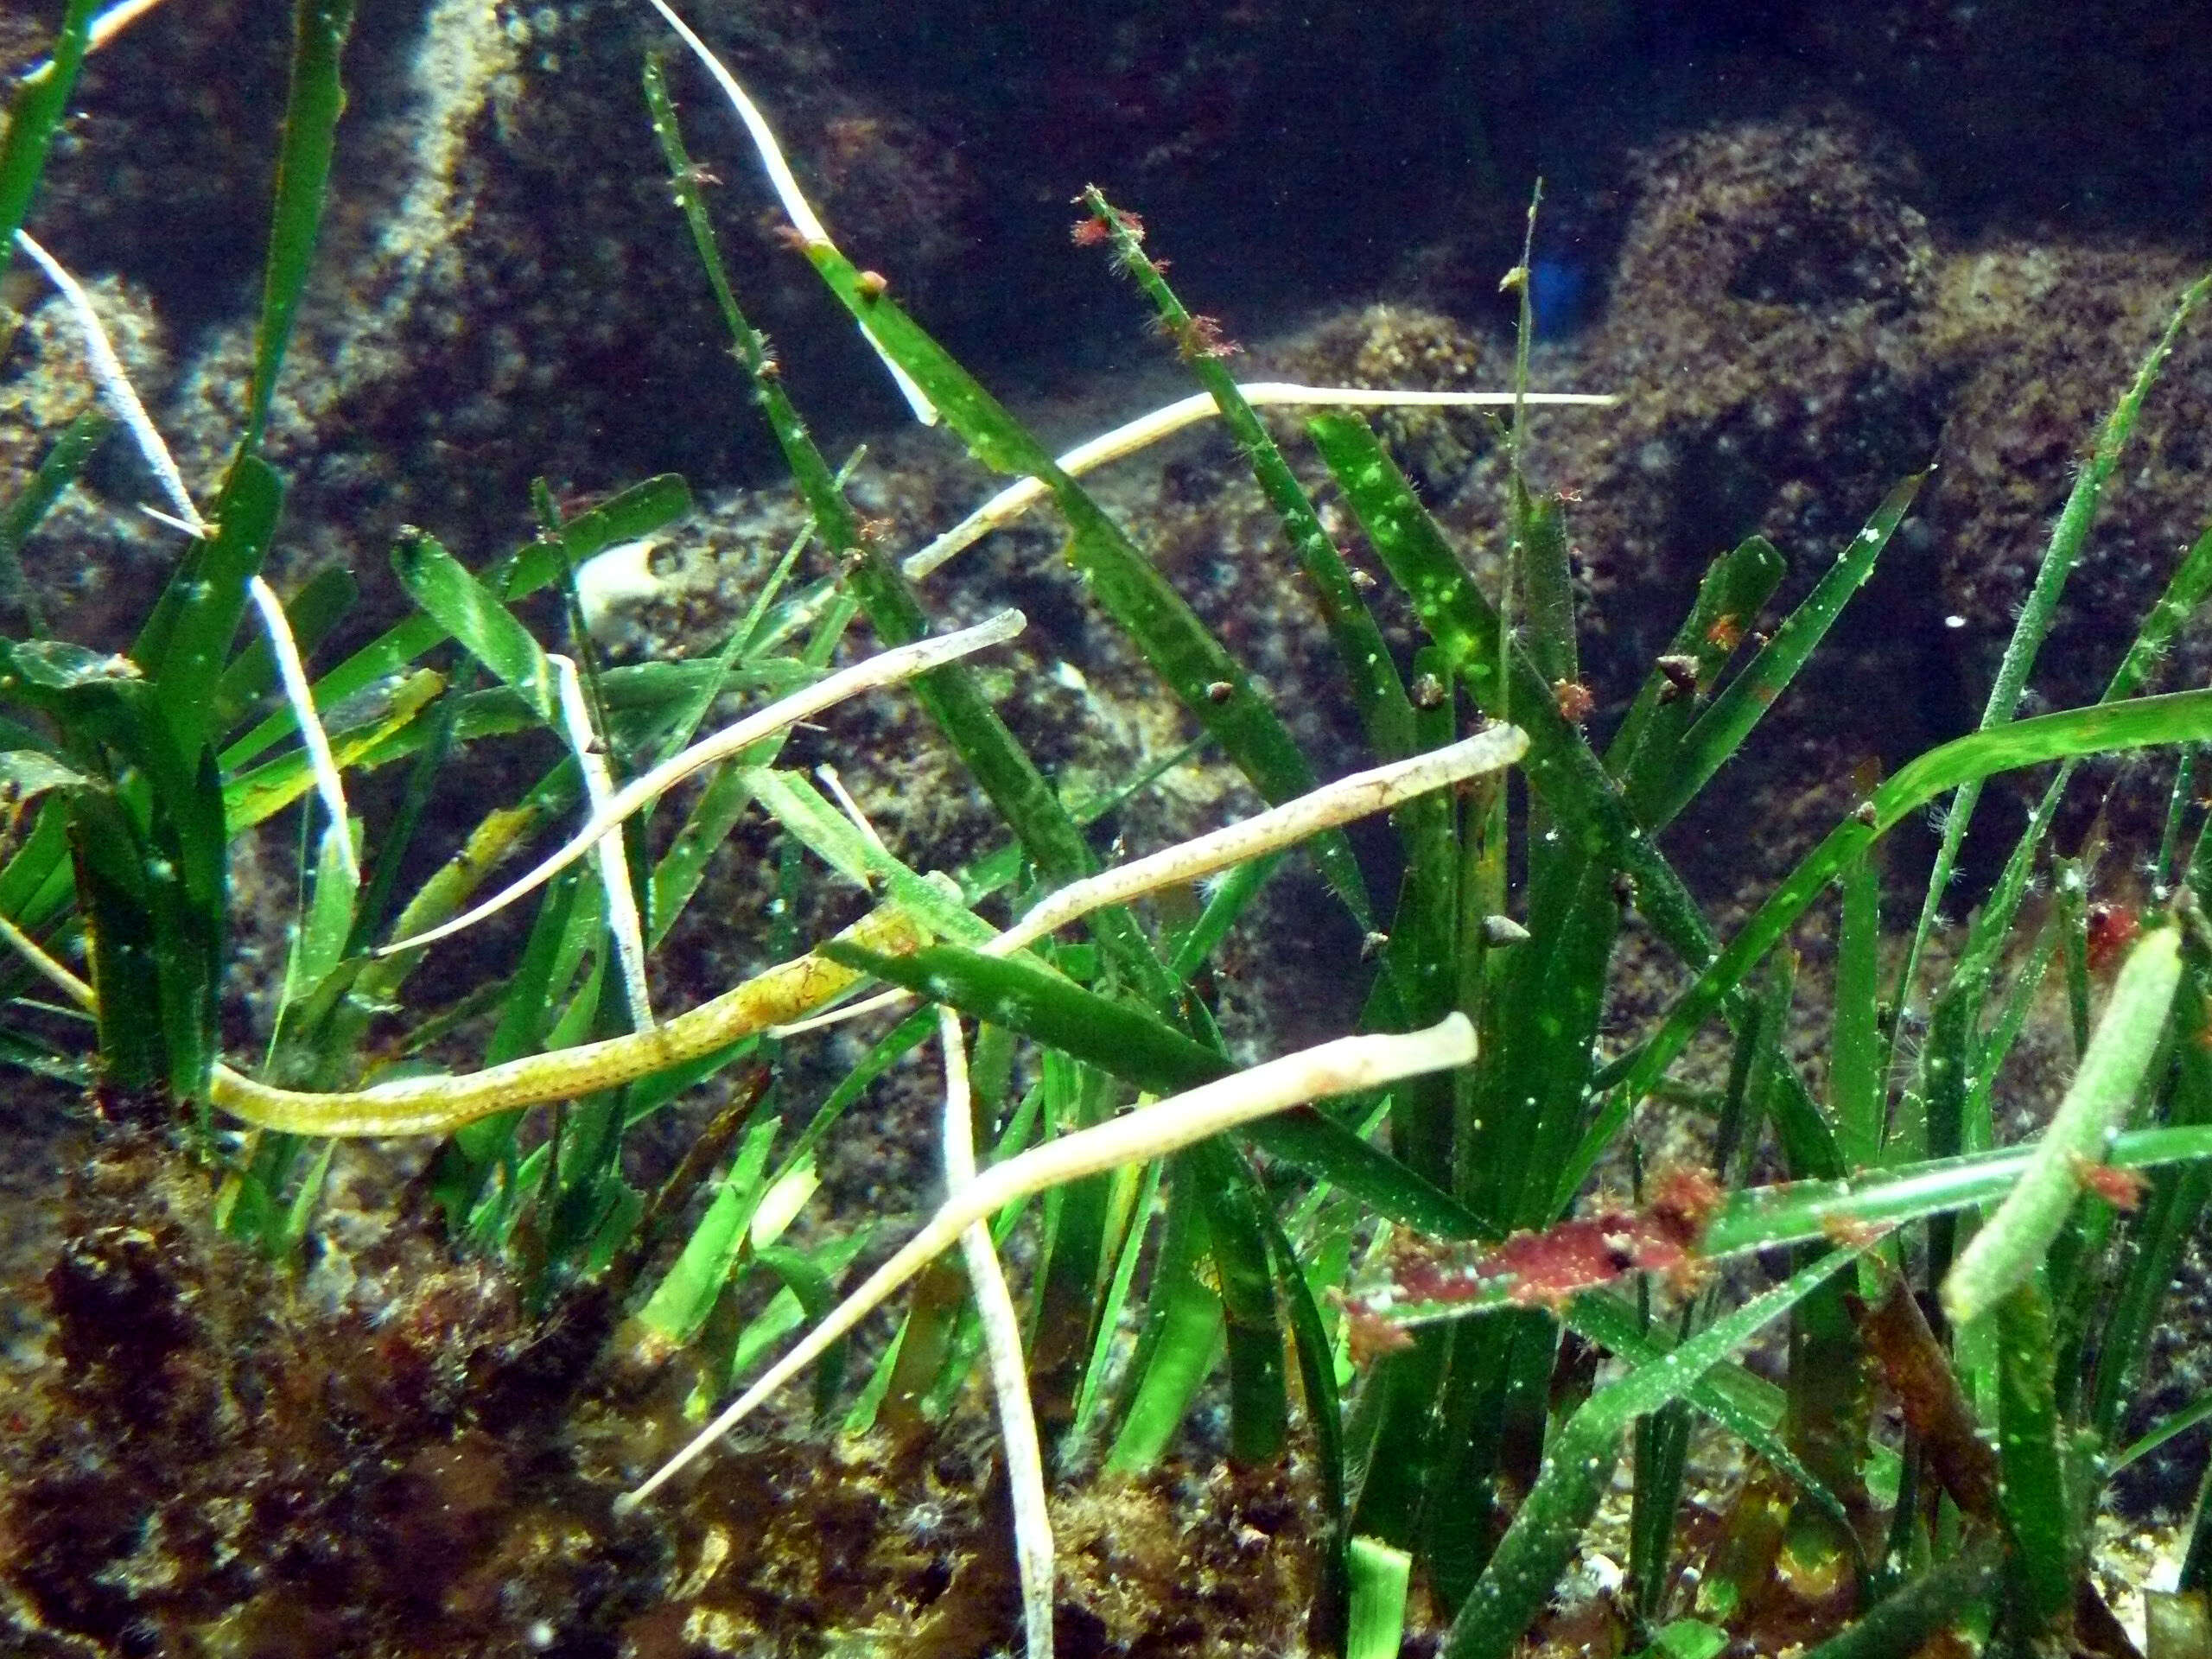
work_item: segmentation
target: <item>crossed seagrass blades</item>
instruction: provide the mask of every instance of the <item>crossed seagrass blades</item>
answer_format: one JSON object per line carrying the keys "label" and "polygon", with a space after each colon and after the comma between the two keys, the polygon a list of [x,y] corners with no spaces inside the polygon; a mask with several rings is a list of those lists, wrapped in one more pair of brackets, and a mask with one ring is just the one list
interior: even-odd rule
{"label": "crossed seagrass blades", "polygon": [[[1421,1032],[1342,1038],[1268,1062],[1032,1149],[983,1171],[948,1200],[914,1237],[692,1443],[629,1497],[634,1503],[690,1461],[979,1221],[1018,1199],[1109,1168],[1160,1157],[1225,1129],[1309,1102],[1470,1062],[1475,1045],[1471,1025],[1458,1014]],[[624,1035],[455,1076],[416,1077],[338,1093],[272,1088],[219,1065],[210,1090],[216,1105],[254,1125],[312,1135],[348,1137],[447,1134],[486,1115],[616,1087],[816,1012],[852,990],[863,976],[817,951],[761,972],[724,995],[664,1022]],[[1099,908],[1205,878],[1429,791],[1509,766],[1526,751],[1525,734],[1500,723],[1442,748],[1353,774],[1269,810],[1057,890],[1005,931],[995,932],[952,898],[941,880],[917,874],[878,849],[889,898],[839,937],[884,954],[910,953],[938,936],[975,941],[985,954],[1011,956]],[[385,951],[417,948],[495,913],[579,859],[679,780],[849,695],[892,683],[1016,635],[1025,624],[1010,610],[971,628],[874,657],[706,738],[611,796],[559,849],[518,880],[441,928],[384,946]]]}
{"label": "crossed seagrass blades", "polygon": [[[210,1073],[212,1103],[256,1127],[327,1138],[447,1134],[489,1115],[615,1088],[717,1051],[749,1034],[850,1016],[906,995],[897,991],[830,1015],[819,1013],[857,986],[863,975],[818,950],[778,966],[664,1023],[650,1009],[642,938],[617,831],[679,781],[859,692],[887,687],[1018,635],[1025,619],[1008,609],[973,627],[880,653],[757,711],[616,790],[571,662],[543,652],[532,688],[575,749],[591,810],[576,835],[524,877],[449,923],[380,947],[378,955],[420,949],[493,914],[587,855],[596,861],[636,1028],[627,1034],[454,1076],[416,1077],[335,1093],[279,1090],[218,1062]],[[978,1173],[963,1160],[967,1090],[958,1020],[941,1014],[946,1058],[948,1199],[911,1241],[687,1447],[623,1501],[632,1505],[658,1487],[948,1247],[969,1246],[981,1305],[1006,1299],[982,1222],[1010,1203],[1082,1177],[1162,1156],[1229,1128],[1314,1099],[1370,1089],[1472,1060],[1474,1033],[1459,1014],[1416,1033],[1347,1037],[1274,1059],[1035,1147]],[[1428,791],[1511,765],[1528,747],[1520,730],[1499,724],[1450,746],[1350,776],[1253,817],[1057,890],[1002,933],[965,909],[950,884],[900,865],[869,831],[858,852],[887,899],[840,937],[878,954],[907,954],[941,937],[1001,957],[1023,950],[1097,908],[1207,877]],[[17,239],[60,292],[82,332],[98,391],[147,459],[169,505],[154,517],[194,537],[211,534],[79,284],[20,232]],[[357,879],[343,781],[276,595],[256,575],[250,585],[327,814],[323,852]],[[1030,1653],[1050,1654],[1051,1542],[1031,1426],[1027,1474],[1016,1473],[1014,1506]],[[716,76],[747,127],[793,224],[810,243],[829,241],[760,116],[723,67],[661,0],[652,3]],[[1268,384],[1243,388],[1253,402],[1297,404],[1610,403],[1610,398],[1557,394],[1377,391]],[[1211,401],[1191,397],[1102,435],[1061,458],[1071,474],[1106,464],[1208,415]],[[906,563],[918,578],[1036,504],[1042,493],[1030,480],[1004,491]],[[1008,1314],[990,1355],[1013,1461],[1028,1415],[1016,1323]],[[95,1005],[92,988],[2,918],[0,936],[79,1004]],[[921,420],[935,418],[928,401],[871,335]]]}
{"label": "crossed seagrass blades", "polygon": [[[1380,1087],[1406,1077],[1465,1064],[1473,1058],[1473,1031],[1457,1014],[1421,1032],[1343,1038],[1266,1063],[1027,1151],[984,1171],[952,1195],[914,1237],[628,1501],[648,1495],[808,1364],[974,1224],[1021,1198],[1122,1165],[1158,1158],[1236,1125],[1325,1096]],[[484,1115],[612,1088],[817,1010],[853,988],[861,976],[817,952],[760,973],[717,999],[648,1029],[457,1077],[415,1077],[345,1093],[307,1093],[271,1088],[219,1066],[213,1091],[216,1104],[252,1123],[310,1135],[353,1136],[447,1133]],[[1099,907],[1201,879],[1430,791],[1510,766],[1527,748],[1520,729],[1497,724],[1448,747],[1349,776],[1273,809],[1060,889],[980,949],[1001,957],[1022,950]],[[490,915],[556,874],[680,779],[846,694],[895,680],[1014,635],[1023,622],[1010,611],[963,632],[879,656],[724,729],[622,789],[550,859],[452,924],[385,948],[413,948]],[[940,930],[970,938],[981,924],[930,880],[905,871],[891,898],[840,937],[887,954],[914,950]]]}
{"label": "crossed seagrass blades", "polygon": [[[772,968],[683,1015],[656,1022],[649,1008],[636,915],[608,906],[639,1028],[627,1034],[453,1076],[414,1077],[343,1092],[274,1088],[219,1061],[210,1073],[211,1102],[255,1127],[328,1138],[445,1135],[491,1114],[588,1095],[671,1068],[760,1032],[791,1027],[845,995],[863,976],[818,950]],[[1473,1032],[1456,1014],[1422,1032],[1344,1038],[1267,1063],[1031,1150],[963,1183],[916,1237],[709,1429],[629,1497],[634,1503],[667,1479],[975,1224],[1017,1199],[1116,1166],[1155,1159],[1240,1123],[1324,1096],[1372,1088],[1472,1059]],[[1497,724],[1451,746],[1354,774],[1237,823],[1058,889],[1001,933],[959,905],[950,883],[915,874],[867,834],[856,845],[890,897],[841,936],[849,944],[899,955],[944,937],[1001,957],[1020,951],[1098,908],[1205,878],[1428,791],[1512,765],[1528,747],[1519,729]],[[764,708],[683,751],[619,790],[612,787],[569,664],[548,652],[592,805],[586,823],[556,852],[511,886],[439,927],[380,946],[378,955],[425,947],[500,911],[586,855],[596,855],[611,899],[631,889],[620,861],[620,826],[680,781],[856,694],[893,685],[1019,635],[1026,619],[1011,608],[969,628],[879,653]],[[209,531],[79,286],[51,258],[41,258],[81,328],[102,397],[122,418],[170,502],[162,519],[195,537]],[[330,819],[325,839],[350,855],[343,786],[280,605],[260,591],[255,595]],[[1188,400],[1071,455],[1088,467],[1120,455],[1195,417]],[[3,918],[5,941],[82,1007],[96,1007],[94,989]],[[943,556],[1033,504],[1005,492],[938,544]],[[906,996],[894,992],[806,1023],[852,1016]]]}
{"label": "crossed seagrass blades", "polygon": [[[616,790],[572,662],[546,652],[539,671],[584,779],[590,813],[572,839],[519,880],[450,923],[381,947],[379,956],[420,949],[491,915],[587,855],[594,858],[636,1029],[624,1036],[524,1058],[461,1076],[412,1077],[339,1093],[288,1090],[264,1084],[218,1061],[210,1071],[211,1102],[257,1127],[329,1138],[447,1134],[486,1116],[614,1088],[778,1027],[791,1032],[906,999],[904,991],[823,1014],[863,976],[820,950],[779,965],[664,1023],[652,1012],[641,928],[617,832],[624,821],[680,781],[853,695],[897,683],[1019,634],[1026,621],[1011,609],[965,630],[881,652],[755,712]],[[1457,1013],[1423,1032],[1344,1038],[1265,1063],[1023,1153],[979,1174],[973,1167],[963,1044],[957,1016],[939,1009],[946,1082],[946,1201],[916,1236],[719,1418],[620,1503],[633,1507],[688,1464],[944,1249],[959,1243],[974,1284],[1007,1452],[1027,1653],[1051,1659],[1055,1552],[1018,1320],[985,1224],[1006,1205],[1090,1174],[1163,1156],[1236,1125],[1324,1096],[1367,1090],[1473,1059],[1473,1028]],[[953,883],[918,874],[894,859],[853,809],[852,852],[889,899],[844,932],[844,942],[884,954],[909,953],[940,936],[1001,957],[1022,950],[1096,908],[1205,878],[1439,787],[1511,765],[1528,747],[1522,732],[1500,724],[1446,747],[1353,775],[1254,817],[1057,890],[1002,933],[960,905]],[[281,604],[258,575],[250,584],[327,813],[323,855],[355,868],[342,779]],[[174,510],[155,515],[194,537],[209,532],[78,283],[42,257],[84,333],[101,392],[144,452]],[[94,989],[3,918],[0,938],[80,1005],[97,1009]],[[1102,439],[1084,464],[1098,464],[1194,417],[1183,404]],[[946,555],[1033,504],[1005,492],[936,546]]]}

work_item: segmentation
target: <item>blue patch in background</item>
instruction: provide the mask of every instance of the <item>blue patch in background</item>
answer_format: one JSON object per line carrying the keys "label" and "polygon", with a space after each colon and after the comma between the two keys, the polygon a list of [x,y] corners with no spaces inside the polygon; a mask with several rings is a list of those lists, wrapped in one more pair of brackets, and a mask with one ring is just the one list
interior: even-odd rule
{"label": "blue patch in background", "polygon": [[1590,322],[1597,297],[1587,267],[1579,261],[1554,258],[1537,258],[1531,263],[1529,290],[1535,334],[1539,340],[1555,340],[1574,334]]}

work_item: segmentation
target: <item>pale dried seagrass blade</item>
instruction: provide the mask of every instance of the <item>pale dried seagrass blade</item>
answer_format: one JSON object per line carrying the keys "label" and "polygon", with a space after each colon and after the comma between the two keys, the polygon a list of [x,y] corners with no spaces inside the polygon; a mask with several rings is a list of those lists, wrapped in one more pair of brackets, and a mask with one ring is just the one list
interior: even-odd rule
{"label": "pale dried seagrass blade", "polygon": [[1473,1027],[1457,1011],[1433,1026],[1414,1033],[1345,1037],[1269,1061],[1029,1150],[982,1172],[969,1186],[948,1198],[922,1230],[696,1438],[618,1504],[633,1508],[684,1468],[959,1238],[967,1228],[1016,1200],[1121,1166],[1158,1159],[1228,1129],[1321,1098],[1382,1087],[1403,1078],[1470,1064],[1476,1054]]}
{"label": "pale dried seagrass blade", "polygon": [[[1384,810],[1435,789],[1505,768],[1525,754],[1529,739],[1520,728],[1499,723],[1452,744],[1350,775],[1260,813],[1058,889],[981,950],[992,956],[1009,956],[1103,906],[1125,903],[1160,888],[1198,882],[1227,868],[1283,849],[1319,833]],[[911,993],[896,989],[778,1030],[778,1036],[789,1036],[903,1003]]]}
{"label": "pale dried seagrass blade", "polygon": [[884,652],[778,701],[681,752],[617,790],[567,843],[519,880],[439,926],[379,946],[372,954],[380,957],[428,945],[474,925],[541,886],[617,830],[623,821],[691,774],[741,752],[760,740],[861,692],[896,683],[1018,635],[1027,625],[1021,612],[1009,608],[971,627]]}

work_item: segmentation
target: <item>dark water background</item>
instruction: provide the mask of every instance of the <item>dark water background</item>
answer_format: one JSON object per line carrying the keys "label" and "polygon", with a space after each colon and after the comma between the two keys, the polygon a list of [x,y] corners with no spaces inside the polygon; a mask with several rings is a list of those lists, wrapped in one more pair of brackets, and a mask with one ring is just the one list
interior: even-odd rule
{"label": "dark water background", "polygon": [[[1413,251],[1442,243],[1472,246],[1496,264],[1518,238],[1518,205],[1539,175],[1548,181],[1542,255],[1558,277],[1567,327],[1601,306],[1630,153],[1670,133],[1838,105],[1889,130],[1915,153],[1926,208],[1961,238],[2034,228],[2076,238],[2138,236],[2203,245],[2212,155],[2212,18],[2202,6],[2133,3],[1826,5],[1319,3],[1096,6],[923,0],[901,6],[831,5],[823,15],[845,63],[900,108],[941,124],[970,171],[994,183],[973,224],[978,251],[1002,272],[1046,263],[1058,225],[1038,220],[1054,194],[1093,179],[1138,203],[1161,226],[1193,283],[1277,306],[1358,298],[1389,287]],[[1069,320],[1027,315],[1016,298],[1049,278],[1014,276],[999,339],[1022,350],[1051,350]]]}
{"label": "dark water background", "polygon": [[[1669,851],[1725,922],[1860,798],[1854,769],[1889,768],[1970,727],[2058,505],[2112,398],[2212,252],[2212,20],[2204,3],[1233,4],[685,0],[766,109],[826,218],[861,262],[994,387],[1056,435],[1079,435],[1188,388],[1139,303],[1093,251],[1071,246],[1071,198],[1088,181],[1144,217],[1195,308],[1219,315],[1256,373],[1495,387],[1510,368],[1510,306],[1497,279],[1519,257],[1530,188],[1546,180],[1535,264],[1539,383],[1622,395],[1606,417],[1542,422],[1532,460],[1541,486],[1573,496],[1595,729],[1616,717],[1709,562],[1741,537],[1770,536],[1790,562],[1793,602],[1900,477],[1939,463],[1882,569]],[[419,524],[479,569],[533,534],[530,484],[542,475],[565,502],[588,502],[656,472],[681,472],[701,508],[671,551],[698,555],[703,579],[649,622],[640,650],[707,649],[790,537],[797,512],[684,237],[638,94],[639,63],[667,32],[639,0],[366,1],[346,60],[350,95],[315,288],[303,308],[267,448],[289,495],[269,569],[285,591],[339,564],[359,575],[350,645],[402,609],[387,556],[399,526]],[[144,1239],[156,1361],[118,1344],[92,1394],[54,1393],[43,1412],[54,1467],[116,1469],[98,1503],[64,1483],[41,1497],[60,1543],[32,1590],[97,1652],[161,1652],[149,1607],[178,1629],[219,1628],[242,1592],[205,1562],[175,1567],[137,1524],[171,1500],[179,1516],[247,1515],[273,1478],[289,1535],[248,1537],[258,1561],[334,1524],[319,1506],[348,1469],[384,1479],[395,1512],[442,1516],[396,1555],[373,1528],[354,1540],[343,1602],[321,1580],[266,1592],[267,1653],[359,1651],[360,1608],[410,1607],[439,1630],[420,1652],[481,1653],[512,1605],[583,1632],[569,1653],[615,1650],[626,1621],[682,1618],[620,1536],[590,1551],[538,1499],[540,1430],[471,1429],[459,1456],[405,1388],[467,1370],[452,1363],[472,1330],[485,1352],[512,1357],[512,1328],[487,1276],[394,1255],[385,1266],[422,1318],[318,1322],[271,1359],[268,1397],[315,1402],[355,1367],[373,1433],[336,1447],[319,1405],[241,1438],[226,1366],[266,1330],[261,1281],[244,1280],[205,1240],[200,1191],[143,1155],[65,1222],[65,1177],[85,1167],[74,1096],[15,1084],[0,1168],[0,1344],[22,1376],[55,1376],[44,1279],[65,1231]],[[219,475],[238,434],[282,105],[289,7],[278,0],[174,0],[99,55],[88,72],[29,226],[94,288],[137,383],[196,488]],[[920,435],[811,270],[774,235],[770,199],[727,109],[689,60],[669,57],[735,284],[829,450],[874,447],[855,490],[900,553],[956,518],[989,487],[940,433]],[[1099,486],[1180,592],[1267,681],[1324,772],[1358,758],[1355,723],[1273,524],[1226,442],[1147,462]],[[1116,781],[1151,756],[1127,734],[1158,711],[1159,685],[1073,583],[1049,524],[1001,537],[929,591],[941,621],[1019,601],[1033,620],[1005,712],[1049,769]],[[2055,707],[2094,696],[2176,550],[2212,518],[2212,350],[2202,325],[2178,348],[2060,616],[2036,695]],[[135,508],[151,492],[116,450],[23,552],[62,633],[104,649],[127,644],[177,551]],[[948,866],[1001,838],[920,720],[897,698],[841,715],[793,752],[849,761],[868,810],[894,844]],[[1249,950],[1248,996],[1272,1047],[1340,1031],[1357,1013],[1359,943],[1294,912]],[[672,1003],[696,1001],[760,962],[773,846],[759,827],[664,961]],[[1495,554],[1503,469],[1478,422],[1398,423],[1391,439],[1456,546],[1477,564]],[[88,395],[55,308],[10,336],[0,376],[0,475],[21,477]],[[893,1104],[825,1154],[826,1200],[850,1213],[931,1190],[932,1154],[922,1106]],[[293,915],[292,845],[239,861],[233,1055],[257,1052],[257,1011]],[[715,1526],[810,1520],[857,1484],[810,1451],[779,1452],[718,1499]],[[2088,769],[2113,786],[2115,844],[2156,845],[2168,774]],[[14,68],[43,50],[53,7],[0,3],[0,60]],[[506,968],[497,938],[410,988],[425,1007]],[[485,772],[438,804],[449,841],[530,774]],[[2020,801],[1992,787],[1959,896],[1970,899]],[[1233,796],[1162,809],[1184,820],[1124,822],[1135,844],[1219,822]],[[818,1582],[870,1594],[893,1579],[855,1573],[824,1528]],[[1266,1618],[1296,1616],[1240,1556],[1220,1570]],[[2185,638],[2161,685],[2205,683],[2212,646]],[[1170,1495],[1101,1532],[1173,1536]],[[147,1389],[154,1363],[183,1352],[201,1395]],[[562,1487],[562,1501],[602,1517],[612,1475]],[[390,823],[396,779],[358,798],[370,823]],[[911,1470],[887,1482],[885,1515],[925,1490]],[[980,1470],[929,1474],[972,1505]],[[543,1603],[508,1594],[510,1557]]]}

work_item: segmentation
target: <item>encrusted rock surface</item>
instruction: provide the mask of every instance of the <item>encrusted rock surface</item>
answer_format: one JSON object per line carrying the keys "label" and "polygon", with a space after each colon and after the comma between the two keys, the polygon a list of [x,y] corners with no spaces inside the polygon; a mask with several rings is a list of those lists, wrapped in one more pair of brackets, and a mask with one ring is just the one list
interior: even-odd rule
{"label": "encrusted rock surface", "polygon": [[[794,1410],[766,1440],[754,1430],[645,1510],[620,1517],[612,1501],[694,1430],[680,1412],[693,1374],[616,1331],[605,1300],[588,1292],[533,1318],[502,1273],[483,1263],[456,1264],[432,1227],[339,1214],[303,1276],[271,1269],[212,1230],[205,1180],[171,1147],[137,1131],[104,1131],[69,1179],[60,1249],[39,1285],[10,1277],[0,1294],[44,1304],[51,1362],[14,1383],[0,1453],[0,1644],[27,1657],[243,1654],[267,1659],[550,1654],[566,1659],[827,1654],[854,1642],[912,1655],[976,1656],[1014,1640],[1017,1624],[1003,1491],[971,1411],[937,1432],[814,1445]],[[1298,1653],[1315,1571],[1308,1471],[1246,1471],[1172,1459],[1146,1480],[1093,1483],[1062,1506],[1064,1651],[1096,1659]]]}
{"label": "encrusted rock surface", "polygon": [[[2197,266],[2182,251],[1956,238],[1918,210],[1926,189],[1912,156],[1856,117],[1825,110],[1694,134],[1642,156],[1604,317],[1571,340],[1537,353],[1536,385],[1619,393],[1614,410],[1538,414],[1530,455],[1538,484],[1571,492],[1568,520],[1586,594],[1585,665],[1604,709],[1620,709],[1683,613],[1707,562],[1746,535],[1765,535],[1791,562],[1767,623],[1800,599],[1895,482],[1932,465],[1933,473],[1872,581],[1729,772],[1722,820],[1691,816],[1674,842],[1709,894],[1763,891],[1851,802],[1849,772],[1863,759],[1892,769],[1934,742],[1971,728],[2075,472]],[[2037,708],[2093,700],[2186,543],[2203,528],[2204,428],[2212,396],[2212,333],[2201,320],[2183,333],[2105,502],[2036,678]],[[1437,314],[1397,305],[1332,321],[1270,353],[1294,377],[1430,386],[1499,384],[1507,365],[1497,340]],[[1496,558],[1503,471],[1476,416],[1395,416],[1402,453],[1441,518],[1483,561]],[[2202,678],[2208,646],[2189,634],[2161,683],[2177,687]],[[2127,804],[2137,836],[2163,807],[2163,785],[2150,783]],[[1758,835],[1741,834],[1743,788],[1758,792]]]}

